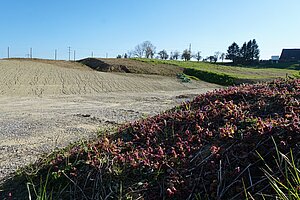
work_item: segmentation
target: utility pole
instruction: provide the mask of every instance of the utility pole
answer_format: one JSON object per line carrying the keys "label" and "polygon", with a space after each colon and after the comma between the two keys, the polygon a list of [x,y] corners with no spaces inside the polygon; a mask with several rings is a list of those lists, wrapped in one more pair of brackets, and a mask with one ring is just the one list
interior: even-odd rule
{"label": "utility pole", "polygon": [[10,58],[10,48],[8,46],[7,51],[7,58]]}
{"label": "utility pole", "polygon": [[32,60],[32,48],[30,48],[30,57]]}
{"label": "utility pole", "polygon": [[55,49],[55,60],[57,60],[57,49]]}
{"label": "utility pole", "polygon": [[108,53],[106,53],[106,58],[108,58]]}
{"label": "utility pole", "polygon": [[70,60],[71,48],[72,47],[68,47],[69,58],[69,62]]}
{"label": "utility pole", "polygon": [[74,49],[74,61],[75,63],[75,58],[76,52]]}
{"label": "utility pole", "polygon": [[191,52],[191,44],[190,42],[189,49],[190,54]]}
{"label": "utility pole", "polygon": [[91,57],[93,58],[93,53],[92,51]]}

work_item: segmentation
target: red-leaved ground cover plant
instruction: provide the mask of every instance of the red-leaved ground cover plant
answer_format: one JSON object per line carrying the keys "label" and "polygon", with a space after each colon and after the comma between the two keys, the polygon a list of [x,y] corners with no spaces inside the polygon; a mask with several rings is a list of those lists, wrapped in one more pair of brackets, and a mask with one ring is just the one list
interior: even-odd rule
{"label": "red-leaved ground cover plant", "polygon": [[[103,199],[107,198],[136,199],[245,199],[245,191],[250,192],[256,199],[260,199],[262,193],[271,199],[274,192],[261,169],[267,161],[270,167],[275,160],[276,148],[285,154],[292,149],[295,153],[295,159],[299,160],[299,147],[300,135],[299,122],[300,80],[277,80],[272,82],[252,85],[244,85],[211,92],[197,96],[193,101],[184,103],[162,114],[126,124],[119,128],[116,134],[102,137],[96,141],[74,146],[68,151],[57,155],[40,173],[47,173],[49,177],[48,187],[52,194],[61,197],[75,199]],[[264,159],[264,163],[258,155],[259,153]]]}

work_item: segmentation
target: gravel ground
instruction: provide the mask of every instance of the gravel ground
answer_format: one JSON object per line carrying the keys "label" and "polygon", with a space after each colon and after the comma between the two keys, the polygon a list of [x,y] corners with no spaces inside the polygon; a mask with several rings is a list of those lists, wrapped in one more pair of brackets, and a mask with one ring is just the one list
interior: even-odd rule
{"label": "gravel ground", "polygon": [[[203,82],[198,82],[183,84],[174,78],[155,76],[124,74],[116,74],[96,72],[76,66],[74,69],[47,64],[25,61],[0,61],[0,161],[0,182],[4,181],[8,176],[19,168],[36,161],[41,155],[49,153],[55,149],[64,147],[73,142],[96,137],[99,131],[122,123],[157,114],[174,106],[185,100],[193,98],[197,94],[221,87]],[[102,80],[107,89],[101,85],[97,90],[94,86]]]}

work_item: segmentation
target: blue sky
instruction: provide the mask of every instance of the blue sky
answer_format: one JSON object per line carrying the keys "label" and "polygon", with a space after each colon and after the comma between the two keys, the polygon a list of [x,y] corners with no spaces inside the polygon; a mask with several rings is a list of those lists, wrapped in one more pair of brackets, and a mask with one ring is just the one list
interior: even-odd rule
{"label": "blue sky", "polygon": [[300,48],[300,17],[299,13],[300,5],[300,0],[183,0],[85,0],[53,0],[49,1],[37,0],[0,0],[0,37],[0,58],[7,56],[7,47],[10,46],[10,53],[12,57],[25,57],[31,46],[33,50],[33,56],[41,58],[54,58],[54,49],[58,49],[58,59],[68,59],[68,45],[72,50],[76,50],[76,59],[90,56],[92,51],[96,57],[105,57],[107,52],[109,57],[114,57],[118,54],[122,54],[132,49],[138,44],[149,39],[159,50],[165,49],[169,52],[176,50],[183,51],[191,43],[193,52],[201,51],[203,57],[212,55],[217,51],[225,52],[230,44],[235,41],[240,45],[244,42],[255,38],[260,48],[262,59],[268,59],[272,55],[280,55],[282,48]]}

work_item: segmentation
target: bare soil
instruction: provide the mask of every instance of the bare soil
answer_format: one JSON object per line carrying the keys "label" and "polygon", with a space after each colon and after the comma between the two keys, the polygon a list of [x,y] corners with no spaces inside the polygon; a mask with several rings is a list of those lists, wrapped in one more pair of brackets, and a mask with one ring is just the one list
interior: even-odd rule
{"label": "bare soil", "polygon": [[176,105],[185,100],[193,98],[197,94],[220,88],[220,86],[199,81],[190,83],[183,83],[174,77],[170,77],[155,75],[97,72],[79,63],[62,61],[30,60],[0,60],[0,182],[19,168],[37,160],[42,154],[49,153],[55,149],[64,147],[73,142],[94,138],[104,129],[114,127],[119,124],[157,114]]}
{"label": "bare soil", "polygon": [[166,76],[174,76],[179,73],[183,73],[183,68],[179,67],[175,65],[163,64],[157,64],[145,62],[129,59],[122,59],[102,58],[88,58],[78,61],[78,62],[90,67],[91,68],[99,71],[106,72],[115,72],[143,74],[150,74]]}

